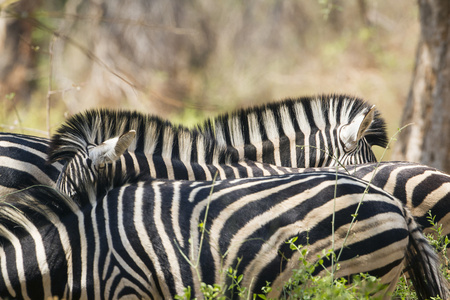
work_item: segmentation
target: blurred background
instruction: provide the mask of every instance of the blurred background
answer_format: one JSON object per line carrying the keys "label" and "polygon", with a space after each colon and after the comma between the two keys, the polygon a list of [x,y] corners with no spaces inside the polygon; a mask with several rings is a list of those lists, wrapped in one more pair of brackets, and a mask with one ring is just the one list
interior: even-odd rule
{"label": "blurred background", "polygon": [[388,123],[389,137],[396,133],[410,87],[420,29],[417,4],[408,0],[388,1],[344,0],[322,0],[304,1],[292,0],[238,1],[122,0],[13,0],[0,3],[0,130],[48,137],[67,116],[89,108],[100,107],[131,109],[156,115],[188,126],[223,112],[285,98],[330,93],[342,93],[360,97],[376,105]]}

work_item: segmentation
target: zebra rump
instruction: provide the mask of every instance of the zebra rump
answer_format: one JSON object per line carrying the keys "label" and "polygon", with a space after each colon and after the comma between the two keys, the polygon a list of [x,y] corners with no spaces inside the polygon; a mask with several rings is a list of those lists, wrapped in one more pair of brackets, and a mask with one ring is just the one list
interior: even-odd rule
{"label": "zebra rump", "polygon": [[[342,252],[339,259],[340,269],[334,274],[347,277],[364,272],[380,277],[382,283],[387,284],[386,295],[393,289],[404,266],[411,270],[418,296],[425,298],[439,295],[443,298],[448,297],[448,290],[440,275],[438,259],[411,216],[398,200],[385,192],[372,186],[367,190],[367,183],[346,175],[329,172],[315,172],[258,178],[199,182],[156,180],[136,181],[110,191],[105,196],[97,199],[90,183],[79,185],[75,200],[49,188],[37,186],[9,196],[0,205],[0,297],[5,298],[48,298],[54,296],[71,299],[114,299],[127,296],[148,299],[172,298],[190,285],[193,297],[200,297],[200,283],[231,285],[225,271],[231,266],[244,276],[241,285],[258,294],[269,280],[273,288],[269,297],[281,297],[284,283],[298,266],[298,253],[292,251],[285,242],[294,237],[298,237],[297,244],[307,245],[309,258],[315,259],[323,254],[322,250],[332,248],[331,233],[331,220],[335,214],[334,253]],[[350,228],[352,217],[356,212],[358,221]],[[227,291],[229,297],[236,297],[235,290]],[[330,261],[324,259],[324,266],[331,269]],[[343,244],[349,231],[349,239]],[[356,210],[361,200],[363,204]]]}

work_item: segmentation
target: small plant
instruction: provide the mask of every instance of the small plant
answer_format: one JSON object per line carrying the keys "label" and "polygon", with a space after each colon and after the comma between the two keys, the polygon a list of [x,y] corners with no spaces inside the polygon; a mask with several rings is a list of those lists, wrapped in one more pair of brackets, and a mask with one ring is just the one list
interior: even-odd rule
{"label": "small plant", "polygon": [[[351,283],[347,279],[343,278],[334,279],[333,273],[329,273],[323,277],[314,275],[317,268],[324,268],[324,259],[331,259],[335,254],[331,249],[327,251],[323,250],[322,255],[318,255],[318,259],[313,263],[308,262],[307,258],[308,252],[307,247],[299,246],[295,244],[297,237],[288,240],[291,250],[299,252],[299,268],[294,270],[290,279],[286,282],[283,292],[284,292],[283,299],[373,299],[382,298],[382,295],[378,296],[374,296],[378,292],[382,291],[384,287],[377,278],[366,274],[360,274],[353,277]],[[339,270],[339,264],[336,264],[336,270]]]}
{"label": "small plant", "polygon": [[402,274],[397,283],[396,289],[393,294],[393,298],[395,299],[408,300],[417,300],[418,298],[416,293],[412,285],[412,281],[407,278],[405,274]]}
{"label": "small plant", "polygon": [[448,265],[447,248],[450,243],[448,236],[443,234],[442,231],[442,224],[439,224],[435,222],[435,216],[432,215],[430,210],[429,212],[428,210],[428,214],[427,218],[429,222],[432,226],[431,230],[435,233],[433,234],[426,234],[426,237],[431,245],[434,247],[437,252],[438,253],[442,255],[442,257],[445,261],[445,265],[448,269]]}
{"label": "small plant", "polygon": [[[432,226],[431,230],[434,232],[425,235],[427,239],[430,244],[440,256],[444,263],[441,267],[442,273],[445,278],[450,281],[449,266],[449,260],[447,256],[447,248],[450,243],[448,236],[443,234],[442,225],[435,222],[435,216],[431,215],[431,211],[428,211],[427,219]],[[418,299],[417,295],[413,287],[410,279],[406,275],[402,275],[399,280],[397,284],[397,288],[393,294],[393,299],[410,300],[414,300]],[[441,298],[433,298],[432,299],[436,300]]]}

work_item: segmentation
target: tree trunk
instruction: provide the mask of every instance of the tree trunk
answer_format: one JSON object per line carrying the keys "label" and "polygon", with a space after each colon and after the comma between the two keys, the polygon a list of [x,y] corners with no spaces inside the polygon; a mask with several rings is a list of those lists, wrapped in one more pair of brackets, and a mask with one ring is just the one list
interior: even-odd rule
{"label": "tree trunk", "polygon": [[392,160],[404,160],[423,163],[450,173],[450,51],[449,47],[450,41],[450,0],[418,0],[421,28],[421,35],[418,47],[414,72],[409,94],[402,118],[402,126],[412,123],[398,135],[398,141],[394,147],[392,154]]}
{"label": "tree trunk", "polygon": [[11,13],[1,11],[0,16],[0,102],[5,103],[3,107],[8,107],[8,103],[5,102],[5,95],[12,93],[16,94],[15,100],[29,102],[33,88],[33,71],[36,66],[36,54],[32,47],[32,36],[33,26],[27,19],[39,6],[41,1],[29,0],[23,0],[16,3],[11,6]]}

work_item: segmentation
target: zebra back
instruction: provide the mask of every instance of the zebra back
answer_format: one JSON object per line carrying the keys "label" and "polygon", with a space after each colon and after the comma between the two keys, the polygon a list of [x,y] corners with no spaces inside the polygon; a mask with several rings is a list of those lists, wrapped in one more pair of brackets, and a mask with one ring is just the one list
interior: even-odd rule
{"label": "zebra back", "polygon": [[[89,190],[92,185],[79,186],[80,194],[76,201],[49,188],[35,187],[9,197],[0,206],[0,271],[8,268],[8,272],[0,272],[0,297],[26,298],[29,290],[42,298],[57,296],[61,298],[113,298],[124,293],[141,298],[170,298],[183,293],[183,287],[191,286],[193,297],[199,297],[200,282],[227,284],[226,270],[231,267],[244,276],[241,285],[260,294],[260,288],[270,281],[273,289],[269,297],[279,297],[286,278],[290,277],[299,257],[285,242],[293,237],[298,237],[297,244],[307,245],[312,261],[323,255],[322,249],[331,248],[331,219],[335,215],[335,252],[342,251],[336,276],[346,276],[368,272],[381,278],[382,283],[389,285],[388,291],[394,287],[409,251],[428,257],[429,267],[420,264],[422,260],[415,260],[423,270],[430,270],[422,273],[430,288],[419,295],[448,297],[444,283],[436,273],[438,266],[432,253],[421,253],[428,247],[424,238],[399,201],[380,189],[373,187],[367,190],[367,183],[349,176],[332,172],[315,172],[268,177],[206,182],[152,180],[133,182],[108,192],[105,198],[98,198]],[[356,209],[363,197],[363,204],[357,214],[358,223],[350,230],[350,237],[344,245],[346,233]],[[198,269],[193,268],[185,258],[192,259],[199,257]],[[200,220],[204,220],[204,242],[198,227]],[[315,275],[328,272],[317,268]],[[331,267],[325,258],[325,267]],[[413,249],[412,242],[420,246]]]}

